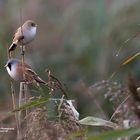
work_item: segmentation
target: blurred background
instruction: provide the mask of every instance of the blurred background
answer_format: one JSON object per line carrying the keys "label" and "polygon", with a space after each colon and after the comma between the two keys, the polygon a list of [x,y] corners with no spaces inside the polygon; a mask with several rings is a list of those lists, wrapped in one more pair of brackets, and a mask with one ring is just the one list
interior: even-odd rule
{"label": "blurred background", "polygon": [[[119,67],[123,60],[139,51],[140,41],[139,37],[134,38],[125,44],[118,57],[115,56],[119,48],[128,39],[140,31],[140,0],[63,0],[26,0],[22,1],[16,0],[0,0],[0,18],[1,16],[0,25],[0,67],[1,65],[0,74],[0,107],[1,111],[5,111],[12,110],[11,102],[10,79],[4,67],[7,60],[7,46],[11,45],[13,34],[19,25],[28,19],[32,19],[38,24],[37,35],[34,41],[30,44],[26,51],[26,63],[30,64],[34,69],[43,79],[47,80],[47,76],[45,72],[46,68],[51,70],[54,75],[64,84],[69,95],[70,99],[75,99],[77,108],[80,114],[80,119],[89,115],[100,116],[104,112],[106,118],[109,118],[113,111],[111,104],[111,102],[104,98],[104,92],[91,91],[92,99],[88,92],[89,87],[98,82],[103,80],[107,80],[111,75]],[[112,81],[124,85],[125,85],[127,74],[131,71],[139,79],[140,74],[139,73],[140,69],[139,64],[139,57],[127,65],[119,70],[117,74],[113,77]],[[13,53],[14,57],[21,58],[19,48]],[[19,84],[15,82],[16,91],[18,96]],[[20,21],[20,10],[22,15],[22,21]],[[98,103],[100,106],[96,107]],[[96,96],[96,101],[94,100]]]}

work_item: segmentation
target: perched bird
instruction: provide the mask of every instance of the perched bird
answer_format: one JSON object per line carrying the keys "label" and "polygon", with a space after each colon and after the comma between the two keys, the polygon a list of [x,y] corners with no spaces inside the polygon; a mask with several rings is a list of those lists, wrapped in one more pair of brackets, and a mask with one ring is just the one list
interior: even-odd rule
{"label": "perched bird", "polygon": [[21,82],[26,82],[28,84],[33,83],[37,83],[35,84],[39,85],[39,83],[46,84],[46,82],[39,77],[36,73],[28,64],[24,63],[23,64],[20,60],[12,58],[10,59],[9,59],[5,66],[9,75],[16,81]]}
{"label": "perched bird", "polygon": [[15,33],[13,38],[13,42],[9,48],[9,52],[13,51],[13,49],[14,51],[16,47],[19,46],[25,45],[31,42],[35,37],[37,28],[37,24],[33,21],[31,20],[27,20],[22,26],[17,29]]}

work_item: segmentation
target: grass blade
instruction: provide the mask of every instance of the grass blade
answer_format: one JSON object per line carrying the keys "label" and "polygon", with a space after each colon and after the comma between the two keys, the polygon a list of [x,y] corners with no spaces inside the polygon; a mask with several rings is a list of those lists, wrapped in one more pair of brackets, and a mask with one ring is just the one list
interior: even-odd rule
{"label": "grass blade", "polygon": [[13,112],[25,110],[34,106],[35,106],[45,103],[50,99],[46,98],[39,98],[41,99],[36,99],[28,102],[23,105],[20,107],[13,110]]}
{"label": "grass blade", "polygon": [[126,65],[127,64],[137,57],[138,56],[140,55],[140,52],[139,52],[134,55],[126,59],[121,65],[122,66]]}
{"label": "grass blade", "polygon": [[90,117],[87,117],[79,121],[79,123],[85,125],[98,126],[104,126],[109,127],[114,129],[117,128],[117,124],[113,123],[114,122],[109,121],[99,118],[88,116]]}
{"label": "grass blade", "polygon": [[123,129],[114,130],[100,133],[101,134],[93,135],[92,135],[86,138],[86,140],[112,140],[116,138],[128,136],[131,136],[135,134],[139,134],[140,132],[140,126],[139,128],[135,128]]}

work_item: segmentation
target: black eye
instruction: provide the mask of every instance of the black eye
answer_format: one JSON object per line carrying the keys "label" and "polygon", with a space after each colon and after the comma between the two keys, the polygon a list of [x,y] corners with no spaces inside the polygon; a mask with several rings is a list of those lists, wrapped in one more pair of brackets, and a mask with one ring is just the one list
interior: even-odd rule
{"label": "black eye", "polygon": [[35,23],[31,23],[31,26],[35,27],[36,26]]}
{"label": "black eye", "polygon": [[11,63],[7,63],[9,64],[7,65],[11,71]]}

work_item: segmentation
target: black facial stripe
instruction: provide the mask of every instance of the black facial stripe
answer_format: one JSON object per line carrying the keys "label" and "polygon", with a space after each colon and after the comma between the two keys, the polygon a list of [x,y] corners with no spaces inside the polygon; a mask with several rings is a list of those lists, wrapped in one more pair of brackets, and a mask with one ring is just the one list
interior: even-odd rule
{"label": "black facial stripe", "polygon": [[11,63],[7,63],[9,64],[7,65],[11,71]]}
{"label": "black facial stripe", "polygon": [[35,27],[35,23],[31,23],[31,26]]}

